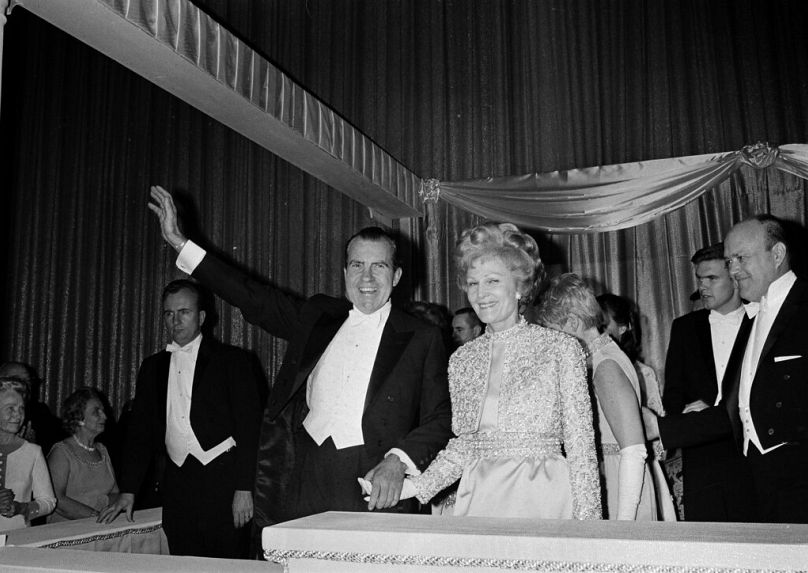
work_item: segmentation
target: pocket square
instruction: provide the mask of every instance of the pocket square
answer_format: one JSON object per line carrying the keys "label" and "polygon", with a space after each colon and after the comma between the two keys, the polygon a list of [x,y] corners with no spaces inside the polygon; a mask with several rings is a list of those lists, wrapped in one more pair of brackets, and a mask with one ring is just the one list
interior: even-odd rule
{"label": "pocket square", "polygon": [[800,358],[802,358],[802,355],[786,355],[784,356],[780,356],[774,357],[774,361],[775,363],[792,360]]}

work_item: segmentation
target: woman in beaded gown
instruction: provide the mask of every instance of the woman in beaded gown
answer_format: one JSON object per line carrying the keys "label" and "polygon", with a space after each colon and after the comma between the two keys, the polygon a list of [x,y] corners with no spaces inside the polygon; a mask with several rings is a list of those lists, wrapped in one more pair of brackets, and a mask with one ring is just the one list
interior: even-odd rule
{"label": "woman in beaded gown", "polygon": [[604,481],[604,514],[609,519],[632,520],[657,520],[657,507],[654,484],[646,459],[647,455],[646,443],[640,408],[640,388],[634,365],[608,334],[600,331],[603,326],[603,314],[593,292],[583,280],[575,274],[567,273],[555,278],[543,295],[538,314],[541,323],[577,337],[586,348],[591,362],[592,380],[597,406],[597,421],[599,444],[601,452],[601,470]]}
{"label": "woman in beaded gown", "polygon": [[489,223],[464,231],[455,252],[460,283],[477,315],[486,325],[486,333],[458,348],[449,361],[449,379],[455,436],[422,475],[406,479],[405,491],[414,492],[423,503],[460,478],[453,514],[474,516],[601,519],[600,494],[590,399],[587,391],[585,357],[578,343],[568,335],[525,322],[518,310],[530,301],[543,270],[536,242],[513,225]]}

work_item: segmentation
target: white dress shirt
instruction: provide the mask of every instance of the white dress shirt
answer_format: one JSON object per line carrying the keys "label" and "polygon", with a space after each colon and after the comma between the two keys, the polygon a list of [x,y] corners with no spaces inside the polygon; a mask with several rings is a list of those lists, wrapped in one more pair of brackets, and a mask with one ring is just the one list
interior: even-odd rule
{"label": "white dress shirt", "polygon": [[762,349],[767,337],[784,301],[796,280],[796,276],[791,270],[770,284],[766,294],[761,299],[756,317],[751,330],[745,351],[741,373],[739,392],[739,412],[744,431],[744,439],[743,452],[747,453],[750,441],[763,455],[783,445],[778,444],[767,449],[763,449],[752,419],[749,400]]}
{"label": "white dress shirt", "polygon": [[725,314],[721,314],[715,310],[711,310],[708,318],[710,326],[711,338],[717,384],[717,393],[714,405],[718,405],[722,398],[722,382],[733,346],[745,314],[745,308],[740,304],[738,308]]}
{"label": "white dress shirt", "polygon": [[192,455],[204,465],[206,465],[223,453],[236,445],[232,436],[207,451],[203,450],[191,426],[190,417],[195,366],[202,337],[201,333],[192,341],[181,347],[173,342],[165,349],[171,353],[168,381],[166,408],[166,428],[165,441],[169,457],[178,466],[182,466],[188,455]]}
{"label": "white dress shirt", "polygon": [[391,306],[389,300],[383,307],[371,314],[365,314],[354,308],[350,312],[349,316],[331,341],[309,377],[307,387],[307,400],[310,410],[303,424],[312,439],[320,446],[330,435],[337,449],[341,449],[364,444],[361,422],[368,386],[383,330],[390,314]]}

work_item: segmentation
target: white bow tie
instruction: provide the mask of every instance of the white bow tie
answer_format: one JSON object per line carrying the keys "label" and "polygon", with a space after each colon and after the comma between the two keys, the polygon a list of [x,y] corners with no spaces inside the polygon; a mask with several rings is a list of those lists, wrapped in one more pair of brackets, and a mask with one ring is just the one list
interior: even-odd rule
{"label": "white bow tie", "polygon": [[166,351],[171,353],[176,352],[188,352],[188,353],[192,352],[193,346],[194,345],[190,344],[183,346],[178,345],[176,342],[170,342],[166,347]]}
{"label": "white bow tie", "polygon": [[378,312],[367,314],[360,311],[354,308],[349,311],[348,322],[350,326],[357,326],[366,323],[377,324],[379,320],[380,316]]}
{"label": "white bow tie", "polygon": [[760,311],[761,304],[757,302],[750,302],[745,305],[745,309],[747,316],[751,319],[755,318]]}

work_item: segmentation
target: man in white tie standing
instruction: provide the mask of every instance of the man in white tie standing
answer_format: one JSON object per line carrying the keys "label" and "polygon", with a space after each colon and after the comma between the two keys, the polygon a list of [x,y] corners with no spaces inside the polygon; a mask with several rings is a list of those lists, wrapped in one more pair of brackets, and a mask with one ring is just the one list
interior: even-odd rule
{"label": "man in white tie standing", "polygon": [[728,409],[737,440],[747,460],[753,477],[763,522],[808,523],[808,284],[791,270],[789,250],[782,222],[769,215],[758,215],[735,225],[725,237],[725,256],[743,299],[761,304],[742,355],[737,357],[741,367],[733,369],[732,396],[727,398]]}
{"label": "man in white tie standing", "polygon": [[729,432],[722,438],[702,436],[702,426],[710,415],[724,418],[728,429],[727,410],[719,404],[722,397],[722,383],[732,350],[746,316],[735,281],[730,275],[724,256],[724,243],[717,243],[698,250],[691,259],[703,308],[678,318],[673,322],[666,360],[664,403],[666,417],[658,419],[659,435],[663,446],[670,449],[682,448],[684,519],[688,521],[732,522],[751,522],[756,520],[756,507],[749,494],[751,483],[748,470]]}
{"label": "man in white tie standing", "polygon": [[[447,362],[440,330],[392,306],[390,296],[402,275],[393,238],[377,226],[364,229],[349,239],[345,247],[344,283],[346,299],[319,294],[303,299],[256,279],[185,237],[179,226],[173,198],[163,187],[152,187],[150,208],[159,218],[163,239],[178,252],[177,265],[241,311],[246,320],[289,342],[282,365],[275,379],[264,416],[260,439],[255,488],[255,524],[257,528],[325,511],[417,511],[414,500],[399,501],[405,473],[417,473],[426,468],[451,437],[451,415],[446,372]],[[373,484],[369,500],[365,501],[357,479],[364,478]]]}
{"label": "man in white tie standing", "polygon": [[244,350],[222,344],[201,332],[207,313],[201,306],[201,288],[191,280],[181,279],[170,283],[163,289],[163,322],[170,341],[166,349],[145,359],[139,371],[133,410],[124,445],[119,499],[100,513],[98,521],[111,522],[122,510],[131,522],[135,495],[139,489],[152,456],[161,451],[168,456],[162,482],[163,514],[162,522],[171,554],[227,558],[247,557],[248,529],[243,527],[253,518],[253,488],[261,409],[259,384],[263,383],[256,360]]}

